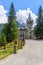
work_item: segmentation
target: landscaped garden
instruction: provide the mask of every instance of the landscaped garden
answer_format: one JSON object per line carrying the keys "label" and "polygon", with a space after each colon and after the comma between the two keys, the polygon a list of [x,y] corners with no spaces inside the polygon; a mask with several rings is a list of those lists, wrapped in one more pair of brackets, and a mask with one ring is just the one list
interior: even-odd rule
{"label": "landscaped garden", "polygon": [[16,53],[17,53],[17,52],[20,48],[21,50],[24,45],[24,41],[22,40],[18,40],[19,32],[18,31],[18,27],[16,19],[16,17],[15,13],[16,15],[13,3],[12,2],[9,10],[8,21],[8,23],[3,24],[2,30],[0,36],[0,59],[1,59],[9,55],[9,54]]}
{"label": "landscaped garden", "polygon": [[7,44],[6,45],[4,49],[4,46],[0,46],[0,59],[2,59],[9,55],[13,53],[17,53],[18,50],[23,48],[24,44],[22,40],[16,40],[16,44],[15,46],[15,41],[11,42]]}
{"label": "landscaped garden", "polygon": [[[25,42],[24,37],[21,41],[21,39],[18,40],[19,33],[18,28],[18,24],[16,18],[16,14],[13,3],[11,3],[11,4],[8,15],[8,22],[4,24],[3,25],[0,35],[0,59],[1,59],[9,55],[9,54],[16,53],[17,53],[18,50],[23,48]],[[34,32],[34,36],[35,34],[36,38],[41,39],[43,39],[43,11],[41,5],[39,8],[38,17],[36,21],[37,25],[35,25],[34,30],[33,29]]]}

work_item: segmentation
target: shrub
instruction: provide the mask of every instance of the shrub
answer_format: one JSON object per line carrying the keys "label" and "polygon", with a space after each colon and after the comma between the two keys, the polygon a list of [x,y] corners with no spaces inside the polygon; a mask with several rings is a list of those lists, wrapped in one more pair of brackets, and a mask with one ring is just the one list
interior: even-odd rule
{"label": "shrub", "polygon": [[4,46],[4,50],[5,49],[6,43],[6,37],[4,33],[2,33],[2,35],[0,37],[0,46]]}

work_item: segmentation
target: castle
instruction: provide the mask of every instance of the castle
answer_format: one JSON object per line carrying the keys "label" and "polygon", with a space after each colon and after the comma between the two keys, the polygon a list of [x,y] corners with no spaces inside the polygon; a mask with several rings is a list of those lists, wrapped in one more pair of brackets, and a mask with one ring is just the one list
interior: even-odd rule
{"label": "castle", "polygon": [[29,16],[26,22],[26,26],[28,27],[23,28],[25,27],[19,28],[19,37],[20,39],[24,37],[26,39],[31,39],[32,37],[32,30],[33,20],[31,18],[30,13]]}

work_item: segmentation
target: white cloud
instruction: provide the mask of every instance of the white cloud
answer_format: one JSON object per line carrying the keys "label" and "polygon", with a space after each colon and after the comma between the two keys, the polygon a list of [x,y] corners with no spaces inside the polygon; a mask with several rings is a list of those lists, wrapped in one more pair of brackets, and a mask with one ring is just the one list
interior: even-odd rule
{"label": "white cloud", "polygon": [[6,14],[7,12],[1,4],[0,6],[0,23],[6,23],[7,22],[7,18]]}
{"label": "white cloud", "polygon": [[[17,19],[18,22],[22,23],[26,23],[27,18],[28,18],[30,12],[32,19],[34,20],[34,24],[33,27],[36,23],[35,22],[37,17],[30,9],[30,8],[25,9],[27,10],[20,10],[16,13]],[[0,6],[0,23],[6,23],[8,18],[7,18],[6,14],[7,12],[1,4]]]}
{"label": "white cloud", "polygon": [[34,23],[33,27],[36,23],[35,22],[37,17],[30,9],[30,8],[25,9],[27,10],[19,10],[16,15],[17,17],[17,21],[21,23],[26,23],[26,21],[29,15],[30,12],[31,15],[32,20],[33,18]]}

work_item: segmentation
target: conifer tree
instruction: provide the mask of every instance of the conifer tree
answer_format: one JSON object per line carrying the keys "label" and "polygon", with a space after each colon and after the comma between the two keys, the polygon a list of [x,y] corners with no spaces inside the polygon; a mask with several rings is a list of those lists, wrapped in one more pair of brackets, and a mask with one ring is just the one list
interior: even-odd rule
{"label": "conifer tree", "polygon": [[8,21],[8,22],[9,23],[5,24],[4,29],[4,34],[5,32],[7,42],[10,42],[17,38],[18,34],[18,28],[16,19],[16,15],[13,3],[12,2],[9,10]]}
{"label": "conifer tree", "polygon": [[42,39],[43,37],[43,16],[42,7],[40,5],[38,13],[38,17],[36,21],[37,24],[34,29],[34,33],[36,37]]}

